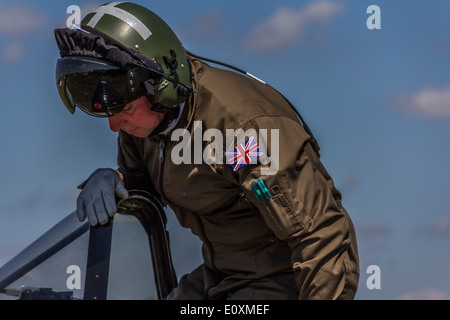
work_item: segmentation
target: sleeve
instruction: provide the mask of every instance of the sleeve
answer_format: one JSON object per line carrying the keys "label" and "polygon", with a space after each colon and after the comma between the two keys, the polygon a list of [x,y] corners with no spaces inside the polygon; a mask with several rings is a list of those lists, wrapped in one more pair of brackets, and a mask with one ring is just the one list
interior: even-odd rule
{"label": "sleeve", "polygon": [[[300,299],[338,299],[353,298],[356,291],[359,275],[358,259],[354,229],[350,218],[341,204],[341,197],[332,180],[309,144],[309,137],[298,121],[285,117],[262,117],[253,120],[245,125],[244,129],[254,128],[259,133],[263,129],[267,130],[267,143],[259,139],[261,151],[267,154],[266,164],[260,159],[233,172],[230,166],[225,166],[224,170],[240,184],[246,196],[259,210],[265,221],[279,239],[287,242],[292,251],[291,262],[294,271]],[[258,185],[258,178],[267,189],[265,193]]]}
{"label": "sleeve", "polygon": [[156,194],[151,178],[145,165],[138,147],[134,139],[127,134],[120,132],[118,139],[118,153],[117,160],[118,166],[117,170],[123,175],[125,187],[129,190],[144,190],[152,194]]}

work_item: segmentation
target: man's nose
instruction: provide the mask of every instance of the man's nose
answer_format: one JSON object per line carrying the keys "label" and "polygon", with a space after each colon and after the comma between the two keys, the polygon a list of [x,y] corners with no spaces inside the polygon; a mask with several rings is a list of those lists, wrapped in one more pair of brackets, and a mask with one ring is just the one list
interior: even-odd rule
{"label": "man's nose", "polygon": [[108,117],[108,119],[110,128],[113,132],[117,132],[122,128],[125,123],[125,121],[119,114],[114,116]]}

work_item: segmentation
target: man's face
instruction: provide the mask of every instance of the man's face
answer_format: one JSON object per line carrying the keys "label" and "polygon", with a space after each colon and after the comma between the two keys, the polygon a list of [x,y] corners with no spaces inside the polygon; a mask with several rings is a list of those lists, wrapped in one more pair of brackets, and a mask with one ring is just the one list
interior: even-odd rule
{"label": "man's face", "polygon": [[127,132],[127,133],[136,137],[143,138],[148,137],[164,118],[164,114],[157,112],[151,110],[152,105],[145,96],[135,100],[126,105],[124,109],[118,114],[108,118],[111,131],[117,132],[120,130]]}

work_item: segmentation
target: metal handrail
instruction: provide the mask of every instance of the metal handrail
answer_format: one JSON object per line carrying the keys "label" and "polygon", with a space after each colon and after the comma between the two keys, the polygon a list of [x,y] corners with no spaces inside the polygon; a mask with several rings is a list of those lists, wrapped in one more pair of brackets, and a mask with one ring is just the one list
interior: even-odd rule
{"label": "metal handrail", "polygon": [[133,215],[140,221],[148,237],[151,254],[154,273],[154,278],[159,300],[165,299],[170,292],[177,286],[177,279],[175,270],[173,265],[170,247],[169,234],[166,228],[167,222],[167,218],[159,200],[146,191],[138,190],[131,190],[128,198],[121,200],[118,204],[118,209],[119,213]]}

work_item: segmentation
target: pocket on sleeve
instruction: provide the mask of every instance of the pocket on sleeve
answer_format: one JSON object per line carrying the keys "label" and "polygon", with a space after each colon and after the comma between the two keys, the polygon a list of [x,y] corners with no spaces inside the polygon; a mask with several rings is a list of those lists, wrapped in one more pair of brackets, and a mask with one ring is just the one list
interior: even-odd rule
{"label": "pocket on sleeve", "polygon": [[264,218],[269,227],[271,228],[279,239],[284,240],[303,229],[311,223],[311,218],[306,214],[302,203],[294,197],[292,190],[291,190],[287,181],[279,181],[279,183],[269,189],[271,196],[270,200],[264,204],[262,212]]}

